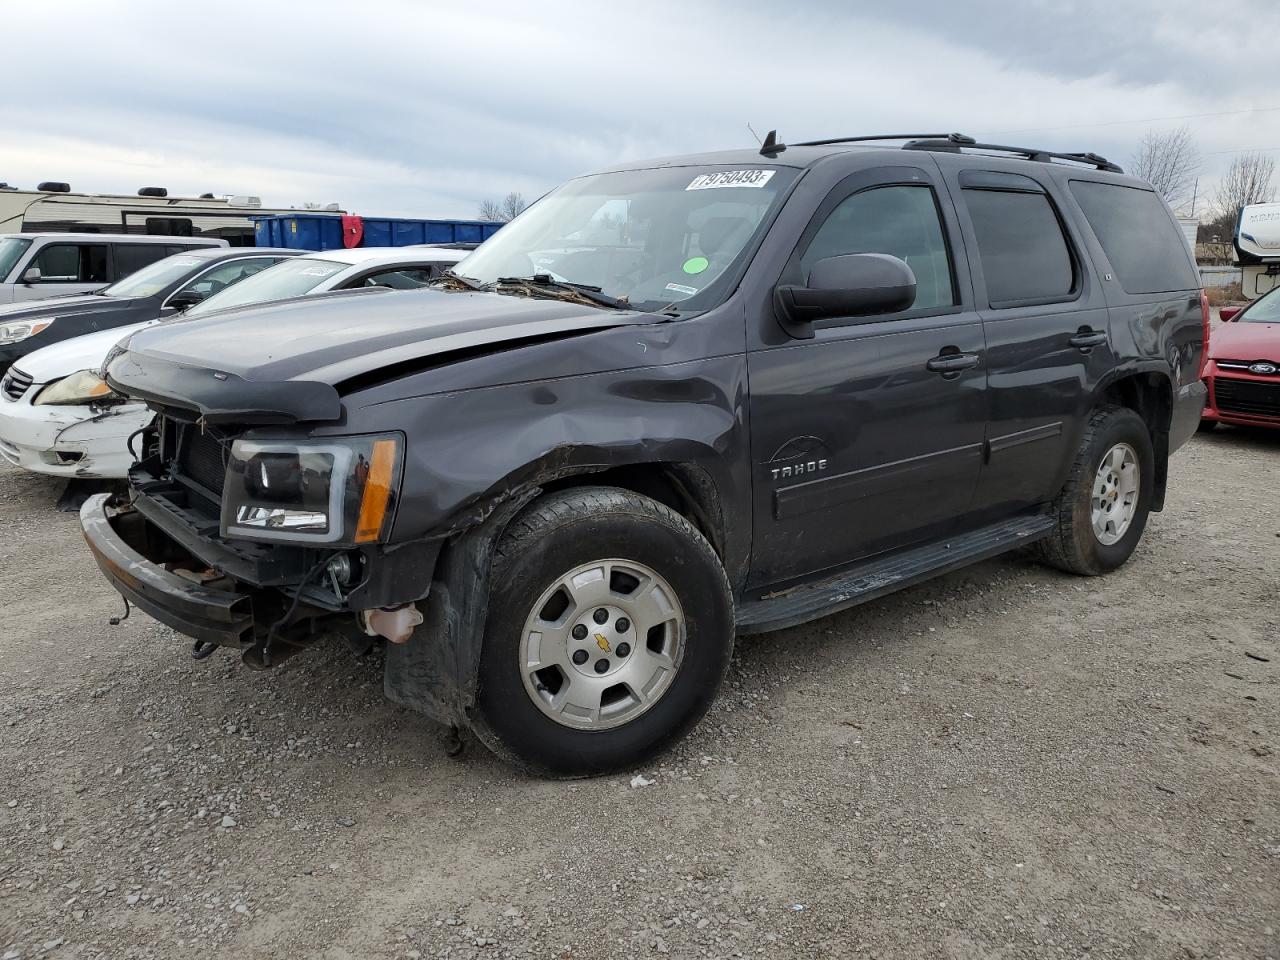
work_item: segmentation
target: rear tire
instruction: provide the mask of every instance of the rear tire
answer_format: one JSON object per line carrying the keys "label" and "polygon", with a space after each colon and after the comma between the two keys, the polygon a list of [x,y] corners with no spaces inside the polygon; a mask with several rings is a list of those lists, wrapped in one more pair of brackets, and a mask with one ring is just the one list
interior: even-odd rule
{"label": "rear tire", "polygon": [[703,716],[716,695],[732,656],[734,619],[730,586],[718,557],[706,539],[685,518],[652,499],[617,488],[587,487],[553,493],[535,501],[511,523],[498,547],[493,564],[489,608],[471,728],[497,754],[534,773],[562,777],[590,776],[635,767],[681,738]]}
{"label": "rear tire", "polygon": [[1107,407],[1092,412],[1066,482],[1051,510],[1058,522],[1050,536],[1037,544],[1040,559],[1052,566],[1075,574],[1093,576],[1109,572],[1124,564],[1136,548],[1145,527],[1153,497],[1155,469],[1153,445],[1147,424],[1129,408]]}

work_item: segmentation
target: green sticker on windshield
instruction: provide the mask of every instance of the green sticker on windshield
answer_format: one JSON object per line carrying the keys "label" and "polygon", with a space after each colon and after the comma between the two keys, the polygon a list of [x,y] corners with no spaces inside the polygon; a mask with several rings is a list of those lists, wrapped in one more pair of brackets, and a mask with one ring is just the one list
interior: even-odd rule
{"label": "green sticker on windshield", "polygon": [[683,270],[686,274],[695,275],[705,271],[709,265],[707,257],[697,256],[684,261]]}

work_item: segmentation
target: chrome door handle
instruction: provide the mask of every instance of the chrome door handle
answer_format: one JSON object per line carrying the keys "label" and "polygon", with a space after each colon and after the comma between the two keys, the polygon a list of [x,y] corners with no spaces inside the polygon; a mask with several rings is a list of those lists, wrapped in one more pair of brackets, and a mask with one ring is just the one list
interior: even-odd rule
{"label": "chrome door handle", "polygon": [[1094,331],[1088,328],[1083,328],[1077,334],[1070,338],[1069,342],[1072,346],[1085,351],[1107,343],[1107,334],[1103,331]]}
{"label": "chrome door handle", "polygon": [[954,373],[977,366],[981,360],[976,354],[956,353],[950,353],[940,355],[926,362],[926,368],[931,371],[942,373]]}

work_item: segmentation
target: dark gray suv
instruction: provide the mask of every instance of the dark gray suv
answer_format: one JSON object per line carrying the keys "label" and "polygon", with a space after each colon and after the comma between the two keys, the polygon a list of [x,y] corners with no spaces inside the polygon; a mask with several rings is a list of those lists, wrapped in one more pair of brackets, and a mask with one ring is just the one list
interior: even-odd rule
{"label": "dark gray suv", "polygon": [[582,776],[634,765],[675,741],[705,713],[728,666],[735,635],[799,624],[1010,549],[1033,544],[1046,561],[1075,574],[1100,575],[1125,563],[1165,495],[1167,457],[1196,431],[1204,399],[1199,373],[1208,316],[1191,255],[1166,204],[1146,185],[1099,157],[978,144],[960,135],[925,136],[892,148],[839,140],[783,146],[771,135],[763,148],[630,164],[572,181],[546,196],[428,290],[284,304],[139,331],[109,366],[109,382],[159,414],[140,444],[129,497],[90,499],[81,522],[100,567],[126,599],[195,640],[196,655],[233,647],[253,666],[275,665],[327,633],[342,632],[361,650],[385,642],[385,688],[391,699],[475,734],[501,755],[543,774]]}

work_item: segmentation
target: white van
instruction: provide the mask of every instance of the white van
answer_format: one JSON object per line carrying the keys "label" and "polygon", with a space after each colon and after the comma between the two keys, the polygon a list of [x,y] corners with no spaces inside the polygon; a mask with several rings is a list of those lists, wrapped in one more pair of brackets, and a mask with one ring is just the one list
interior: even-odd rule
{"label": "white van", "polygon": [[225,240],[212,238],[168,237],[128,235],[57,233],[15,233],[0,235],[0,305],[50,297],[91,293],[165,257],[197,248],[229,246]]}

